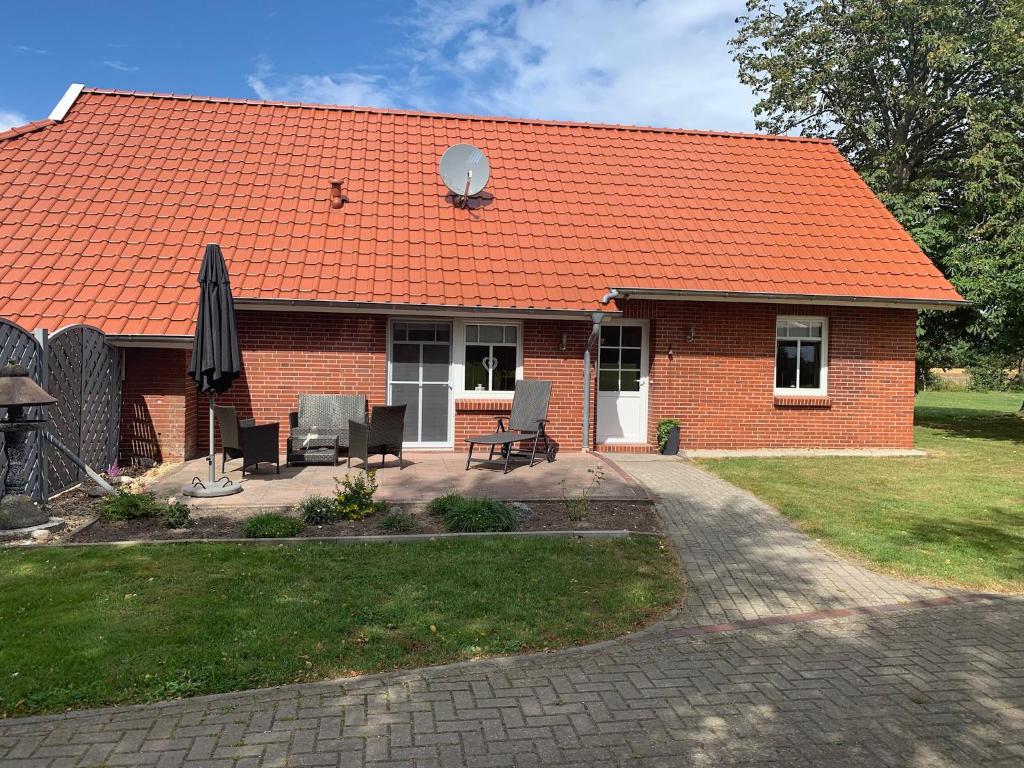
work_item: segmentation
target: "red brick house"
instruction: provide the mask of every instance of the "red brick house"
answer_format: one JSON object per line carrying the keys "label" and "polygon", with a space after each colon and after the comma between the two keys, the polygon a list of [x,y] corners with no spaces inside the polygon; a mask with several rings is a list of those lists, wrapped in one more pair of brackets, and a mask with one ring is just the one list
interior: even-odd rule
{"label": "red brick house", "polygon": [[[829,142],[800,138],[581,124],[108,91],[72,86],[49,119],[0,133],[0,313],[29,329],[88,322],[125,348],[121,452],[167,459],[195,454],[202,415],[185,372],[196,305],[195,275],[206,242],[220,243],[232,273],[245,373],[227,397],[246,416],[283,423],[301,392],[364,392],[372,403],[410,403],[409,446],[461,449],[464,435],[491,428],[493,415],[507,410],[516,377],[546,378],[554,382],[551,432],[563,449],[652,447],[658,418],[678,417],[687,449],[911,447],[916,312],[923,308],[951,308],[963,301]],[[466,208],[457,207],[438,176],[438,159],[448,145],[474,143],[488,155],[493,173],[485,192]],[[591,378],[591,403],[584,403],[584,375]]]}

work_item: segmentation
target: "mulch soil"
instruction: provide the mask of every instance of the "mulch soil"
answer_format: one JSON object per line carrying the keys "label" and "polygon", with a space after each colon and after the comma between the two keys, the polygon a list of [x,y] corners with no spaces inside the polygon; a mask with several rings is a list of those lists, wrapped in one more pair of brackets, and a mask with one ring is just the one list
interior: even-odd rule
{"label": "mulch soil", "polygon": [[[530,511],[520,530],[530,531],[577,530],[626,530],[658,533],[660,529],[653,504],[648,501],[615,501],[593,500],[584,519],[572,520],[561,500],[529,503]],[[163,540],[205,538],[243,538],[242,527],[247,516],[235,513],[229,516],[208,512],[195,512],[193,525],[184,529],[169,529],[160,520],[146,519],[112,522],[100,520],[74,532],[66,539],[75,542],[112,542],[128,540]],[[299,535],[303,537],[376,535],[391,532],[380,530],[380,514],[358,521],[343,521],[322,525],[307,525]],[[444,533],[439,520],[429,514],[420,505],[405,507],[416,519],[419,527],[410,533]]]}

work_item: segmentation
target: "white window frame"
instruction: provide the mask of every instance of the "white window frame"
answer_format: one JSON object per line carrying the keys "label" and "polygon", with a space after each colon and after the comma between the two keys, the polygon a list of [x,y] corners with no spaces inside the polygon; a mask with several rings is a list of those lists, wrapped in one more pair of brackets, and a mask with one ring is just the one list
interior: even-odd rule
{"label": "white window frame", "polygon": [[453,336],[453,377],[455,384],[455,396],[459,399],[512,400],[514,392],[465,390],[465,380],[466,328],[469,325],[494,326],[516,326],[516,381],[523,380],[523,326],[522,321],[497,319],[460,319],[454,321]]}
{"label": "white window frame", "polygon": [[[772,383],[774,395],[780,397],[813,397],[827,396],[828,390],[828,351],[829,329],[828,318],[823,316],[779,315],[775,319],[773,353],[773,374]],[[779,321],[820,322],[822,327],[821,338],[820,386],[816,388],[780,388],[776,386],[778,361],[778,344],[779,340],[804,341],[812,341],[816,338],[802,338],[785,336],[779,337],[778,326]],[[799,381],[799,362],[798,364],[798,383]]]}

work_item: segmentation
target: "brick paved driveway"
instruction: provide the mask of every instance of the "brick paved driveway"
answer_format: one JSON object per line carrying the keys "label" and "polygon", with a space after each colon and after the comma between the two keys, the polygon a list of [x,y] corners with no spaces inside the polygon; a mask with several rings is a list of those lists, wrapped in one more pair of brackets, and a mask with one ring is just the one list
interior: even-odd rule
{"label": "brick paved driveway", "polygon": [[[0,766],[232,766],[577,766],[929,766],[1024,765],[1024,599],[1002,598],[950,601],[944,593],[882,577],[836,560],[747,495],[679,461],[621,458],[621,465],[656,492],[669,531],[686,564],[691,593],[688,607],[673,619],[638,635],[576,651],[470,663],[348,681],[284,687],[154,705],[0,722]],[[825,619],[794,614],[888,605],[884,612]],[[761,627],[754,622],[779,619],[785,622]]]}

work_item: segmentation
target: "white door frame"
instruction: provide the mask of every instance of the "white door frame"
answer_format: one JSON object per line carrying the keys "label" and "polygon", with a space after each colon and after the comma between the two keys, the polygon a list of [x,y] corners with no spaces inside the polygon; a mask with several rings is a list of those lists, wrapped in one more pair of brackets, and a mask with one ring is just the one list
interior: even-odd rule
{"label": "white door frame", "polygon": [[[449,375],[447,384],[448,390],[448,436],[446,441],[437,441],[419,442],[407,440],[403,441],[403,447],[414,449],[450,449],[454,448],[455,418],[454,385],[453,379],[454,371],[454,324],[451,318],[423,317],[389,317],[387,325],[387,335],[386,348],[387,370],[386,392],[387,404],[391,404],[392,365],[393,349],[393,326],[395,322],[443,324],[449,326]],[[444,382],[431,382],[439,385]],[[420,413],[420,420],[422,425],[422,413]]]}
{"label": "white door frame", "polygon": [[640,387],[638,392],[641,405],[639,417],[640,421],[639,430],[640,436],[638,440],[624,437],[601,437],[600,407],[601,393],[599,386],[600,356],[600,339],[598,340],[597,379],[595,383],[596,400],[595,404],[597,444],[614,445],[646,445],[648,441],[649,393],[649,332],[650,322],[646,319],[634,319],[617,318],[604,321],[602,325],[615,326],[640,326],[642,331],[641,350]]}

